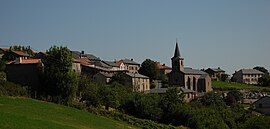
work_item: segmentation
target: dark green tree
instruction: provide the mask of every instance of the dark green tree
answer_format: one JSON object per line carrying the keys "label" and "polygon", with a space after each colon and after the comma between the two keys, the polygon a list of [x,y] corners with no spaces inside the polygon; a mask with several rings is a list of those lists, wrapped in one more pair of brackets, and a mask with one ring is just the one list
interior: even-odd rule
{"label": "dark green tree", "polygon": [[5,67],[5,63],[1,58],[0,61],[0,81],[5,81],[6,80]]}
{"label": "dark green tree", "polygon": [[128,82],[128,80],[127,80],[125,75],[123,74],[125,73],[119,72],[115,74],[114,74],[111,79],[110,82],[111,85],[113,82],[121,83],[119,84],[126,85]]}
{"label": "dark green tree", "polygon": [[228,80],[229,75],[227,74],[222,74],[220,78],[220,80],[224,82]]}
{"label": "dark green tree", "polygon": [[263,86],[270,86],[270,75],[266,74],[264,75],[258,79],[258,85]]}
{"label": "dark green tree", "polygon": [[208,93],[202,97],[199,101],[205,106],[211,106],[218,107],[222,106],[221,107],[225,106],[225,102],[224,102],[221,94],[220,93],[210,92]]}
{"label": "dark green tree", "polygon": [[265,74],[269,75],[269,73],[267,69],[263,67],[259,66],[255,66],[257,67],[252,68],[258,70],[264,73]]}
{"label": "dark green tree", "polygon": [[140,70],[139,68],[139,73],[143,75],[147,76],[152,80],[158,79],[157,78],[159,73],[158,70],[157,66],[155,62],[149,59],[146,59],[142,64]]}
{"label": "dark green tree", "polygon": [[230,106],[237,104],[237,102],[241,101],[242,99],[243,101],[243,94],[237,90],[232,90],[234,91],[229,91],[225,99],[226,104]]}
{"label": "dark green tree", "polygon": [[46,94],[52,96],[52,101],[60,103],[70,104],[74,99],[76,95],[77,85],[77,77],[76,73],[72,71],[72,55],[70,51],[67,47],[61,47],[53,46],[47,51],[47,55],[45,59],[43,60],[44,66],[44,73],[43,80],[45,85],[43,87]]}
{"label": "dark green tree", "polygon": [[163,111],[162,121],[165,123],[169,124],[173,124],[176,125],[177,123],[177,118],[180,117],[176,115],[180,106],[184,103],[184,94],[181,94],[179,89],[175,88],[169,88],[164,95],[161,96],[161,107]]}

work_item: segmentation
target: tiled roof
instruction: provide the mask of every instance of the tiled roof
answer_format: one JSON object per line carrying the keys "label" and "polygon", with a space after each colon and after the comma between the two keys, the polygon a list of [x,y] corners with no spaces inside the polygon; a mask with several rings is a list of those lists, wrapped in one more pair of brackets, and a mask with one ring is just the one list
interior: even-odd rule
{"label": "tiled roof", "polygon": [[91,61],[87,58],[78,58],[80,59],[76,59],[74,60],[81,63],[79,64],[87,65],[91,65]]}
{"label": "tiled roof", "polygon": [[136,78],[149,78],[149,77],[142,75],[138,73],[126,73],[128,76]]}
{"label": "tiled roof", "polygon": [[9,51],[9,48],[0,48],[2,50],[6,52]]}
{"label": "tiled roof", "polygon": [[264,73],[258,70],[254,69],[242,69],[239,71],[243,74],[264,74]]}
{"label": "tiled roof", "polygon": [[184,73],[186,74],[190,74],[199,75],[208,74],[205,72],[200,70],[189,68],[184,68]]}
{"label": "tiled roof", "polygon": [[41,59],[35,59],[29,58],[31,59],[21,59],[19,63],[19,60],[11,61],[6,64],[36,64],[41,63]]}

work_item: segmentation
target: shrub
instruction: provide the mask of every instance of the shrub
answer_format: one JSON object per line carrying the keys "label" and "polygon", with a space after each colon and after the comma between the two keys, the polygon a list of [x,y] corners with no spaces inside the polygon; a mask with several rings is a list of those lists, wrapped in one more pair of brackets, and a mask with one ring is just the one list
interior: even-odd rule
{"label": "shrub", "polygon": [[1,81],[0,84],[0,95],[9,96],[27,96],[27,91],[26,87],[22,87],[21,85],[15,84],[11,82]]}

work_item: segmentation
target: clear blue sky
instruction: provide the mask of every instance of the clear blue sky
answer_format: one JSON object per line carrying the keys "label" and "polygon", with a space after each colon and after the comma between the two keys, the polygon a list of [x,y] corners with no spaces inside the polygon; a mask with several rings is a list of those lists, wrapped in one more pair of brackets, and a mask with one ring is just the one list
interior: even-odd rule
{"label": "clear blue sky", "polygon": [[60,45],[67,46],[73,50],[84,50],[106,60],[111,60],[123,58],[133,58],[140,63],[147,58],[160,61],[169,65],[171,64],[170,59],[173,55],[175,44],[175,39],[179,38],[181,55],[185,58],[185,65],[195,68],[220,67],[231,73],[240,68],[252,68],[258,65],[270,68],[270,0],[213,0],[209,1],[205,0],[201,1],[189,0],[92,0],[0,0],[0,47],[16,44],[25,45],[29,45],[37,50],[45,50],[54,45]]}

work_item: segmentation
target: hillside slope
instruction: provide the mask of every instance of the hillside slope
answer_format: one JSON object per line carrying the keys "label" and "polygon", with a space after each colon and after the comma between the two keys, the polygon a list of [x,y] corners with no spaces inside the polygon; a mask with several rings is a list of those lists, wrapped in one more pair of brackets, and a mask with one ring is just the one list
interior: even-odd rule
{"label": "hillside slope", "polygon": [[81,129],[103,129],[122,128],[120,129],[127,128],[135,128],[125,123],[117,121],[107,118],[99,116],[86,112],[72,108],[50,103],[34,100],[32,99],[20,98],[0,97],[0,129],[53,129],[57,128],[74,129],[74,128]]}

